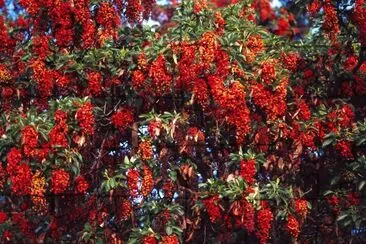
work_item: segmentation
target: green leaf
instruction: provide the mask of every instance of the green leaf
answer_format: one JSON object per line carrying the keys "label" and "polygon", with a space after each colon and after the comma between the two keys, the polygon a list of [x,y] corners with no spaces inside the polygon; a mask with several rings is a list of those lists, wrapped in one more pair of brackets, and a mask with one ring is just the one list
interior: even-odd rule
{"label": "green leaf", "polygon": [[337,221],[341,221],[347,217],[348,217],[348,214],[344,214],[340,216],[337,218]]}
{"label": "green leaf", "polygon": [[335,138],[328,138],[330,139],[326,139],[322,144],[322,147],[326,147],[331,144],[333,143],[334,139]]}
{"label": "green leaf", "polygon": [[366,180],[363,180],[363,182],[362,180],[358,186],[358,190],[361,191],[365,185],[366,184]]}
{"label": "green leaf", "polygon": [[171,226],[167,226],[165,230],[166,230],[167,235],[171,235],[173,232],[173,230]]}
{"label": "green leaf", "polygon": [[326,196],[335,192],[332,191],[330,190],[327,190],[324,194],[324,196]]}
{"label": "green leaf", "polygon": [[358,140],[356,144],[358,146],[359,146],[366,142],[366,138],[361,138],[363,139]]}

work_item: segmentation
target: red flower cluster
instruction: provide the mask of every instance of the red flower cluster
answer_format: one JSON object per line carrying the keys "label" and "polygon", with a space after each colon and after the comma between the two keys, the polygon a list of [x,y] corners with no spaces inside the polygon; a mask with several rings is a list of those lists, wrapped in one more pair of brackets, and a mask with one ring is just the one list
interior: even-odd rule
{"label": "red flower cluster", "polygon": [[351,146],[350,142],[346,141],[342,140],[344,141],[339,141],[335,146],[336,150],[340,153],[340,155],[348,159],[353,159],[353,155],[352,153]]}
{"label": "red flower cluster", "polygon": [[129,200],[124,199],[122,202],[121,206],[118,211],[118,215],[122,220],[126,220],[131,217],[132,208],[131,204]]}
{"label": "red flower cluster", "polygon": [[243,199],[241,202],[241,225],[244,228],[249,232],[251,233],[254,232],[255,228],[255,210],[252,204],[247,201],[246,199]]}
{"label": "red flower cluster", "polygon": [[136,70],[132,72],[132,84],[135,90],[139,89],[139,88],[143,87],[144,83],[144,82],[146,78],[144,74],[141,70]]}
{"label": "red flower cluster", "polygon": [[286,228],[289,233],[293,238],[297,239],[298,236],[300,232],[299,225],[299,223],[295,217],[289,214],[287,223]]}
{"label": "red flower cluster", "polygon": [[13,174],[16,173],[18,164],[19,164],[22,159],[22,155],[20,150],[16,148],[12,147],[14,148],[11,148],[7,155],[7,171],[9,174]]}
{"label": "red flower cluster", "polygon": [[40,60],[36,60],[30,65],[33,69],[33,73],[32,78],[37,84],[37,90],[40,97],[43,98],[50,96],[52,94],[53,84],[54,86],[53,80],[54,82],[53,72],[47,69],[44,62]]}
{"label": "red flower cluster", "polygon": [[142,159],[144,160],[148,160],[152,158],[153,154],[153,151],[152,146],[150,141],[146,140],[139,144],[139,154],[140,154]]}
{"label": "red flower cluster", "polygon": [[82,40],[82,47],[86,49],[94,46],[95,40],[96,27],[94,23],[90,20],[83,23],[83,33],[81,38]]}
{"label": "red flower cluster", "polygon": [[245,94],[244,87],[240,82],[236,81],[232,82],[231,86],[228,88],[225,87],[222,79],[218,77],[214,76],[208,77],[208,81],[213,97],[220,107],[217,112],[225,116],[229,124],[236,127],[236,137],[239,144],[245,140],[244,136],[247,135],[250,129],[249,125],[250,123],[249,110],[246,104]]}
{"label": "red flower cluster", "polygon": [[365,23],[366,19],[366,8],[365,4],[366,4],[365,0],[356,0],[355,2],[355,6],[354,11],[352,15],[352,19],[355,24],[358,28],[359,29],[359,33],[361,45],[366,46],[366,27]]}
{"label": "red flower cluster", "polygon": [[305,121],[309,120],[311,117],[311,112],[309,107],[305,100],[301,99],[298,104],[298,106],[297,104],[299,110],[298,115],[300,119],[300,120]]}
{"label": "red flower cluster", "polygon": [[149,195],[153,189],[154,188],[154,184],[153,175],[151,169],[148,165],[144,164],[143,167],[143,173],[142,186],[141,191],[143,196],[145,197]]}
{"label": "red flower cluster", "polygon": [[219,197],[220,196],[216,195],[203,200],[203,202],[205,206],[205,208],[210,218],[210,220],[212,223],[216,222],[217,219],[221,218],[221,211],[219,206],[218,205]]}
{"label": "red flower cluster", "polygon": [[149,235],[145,237],[144,238],[142,241],[143,244],[157,244],[157,241],[154,235]]}
{"label": "red flower cluster", "polygon": [[100,73],[98,72],[89,72],[87,76],[88,82],[88,87],[91,94],[96,96],[100,95],[102,90],[101,89],[101,85],[102,77]]}
{"label": "red flower cluster", "polygon": [[194,14],[198,14],[199,13],[205,9],[207,8],[207,0],[199,0],[195,1],[193,8],[193,10]]}
{"label": "red flower cluster", "polygon": [[5,230],[3,233],[2,239],[4,242],[8,242],[12,240],[13,236],[13,235],[9,230]]}
{"label": "red flower cluster", "polygon": [[251,160],[242,160],[240,163],[240,169],[239,173],[243,178],[249,185],[252,185],[255,181],[254,176],[255,178],[256,170],[256,161],[253,159],[249,159]]}
{"label": "red flower cluster", "polygon": [[269,0],[256,0],[252,2],[255,9],[259,16],[261,24],[271,20],[275,17],[275,14],[272,8],[271,7]]}
{"label": "red flower cluster", "polygon": [[178,237],[175,235],[170,235],[168,236],[163,236],[162,239],[162,243],[169,244],[178,244],[180,243]]}
{"label": "red flower cluster", "polygon": [[200,57],[200,61],[202,65],[202,68],[206,69],[210,69],[209,68],[215,59],[215,50],[220,46],[217,42],[217,36],[214,32],[208,31],[203,34],[201,39],[198,44],[198,49]]}
{"label": "red flower cluster", "polygon": [[31,229],[31,226],[28,220],[23,212],[13,212],[12,215],[12,220],[15,225],[19,227],[19,228],[23,234],[27,236],[27,238],[33,239],[34,238],[34,234]]}
{"label": "red flower cluster", "polygon": [[294,203],[294,209],[295,211],[301,218],[305,219],[307,215],[308,212],[307,201],[302,199],[296,199]]}
{"label": "red flower cluster", "polygon": [[6,220],[7,222],[8,217],[6,213],[2,211],[0,213],[0,225],[4,223]]}
{"label": "red flower cluster", "polygon": [[148,75],[151,80],[152,90],[154,95],[160,96],[166,93],[170,90],[172,83],[172,77],[168,72],[166,68],[166,63],[165,59],[163,55],[159,55],[155,61],[151,64]]}
{"label": "red flower cluster", "polygon": [[52,188],[52,192],[55,194],[60,194],[64,192],[67,188],[69,184],[70,178],[70,174],[63,169],[59,169],[61,170],[56,170],[52,172],[51,181]]}
{"label": "red flower cluster", "polygon": [[4,16],[0,16],[0,40],[2,44],[0,47],[0,51],[6,54],[11,54],[13,51],[16,44],[16,40],[12,38],[9,32],[8,28],[5,23],[5,19]]}
{"label": "red flower cluster", "polygon": [[274,63],[270,62],[265,62],[262,64],[261,77],[261,78],[265,84],[269,85],[270,84],[275,80],[276,76],[276,69],[274,65]]}
{"label": "red flower cluster", "polygon": [[216,31],[220,36],[223,33],[225,24],[226,24],[225,19],[222,17],[221,12],[216,12],[215,15],[215,24],[217,25],[216,30]]}
{"label": "red flower cluster", "polygon": [[36,152],[35,148],[36,149],[38,145],[38,133],[34,127],[35,126],[28,125],[30,126],[25,126],[22,131],[22,135],[23,149],[25,155],[28,156],[34,156]]}
{"label": "red flower cluster", "polygon": [[242,52],[245,57],[247,62],[251,63],[255,61],[257,54],[263,51],[264,49],[264,44],[262,38],[258,35],[251,35],[246,42],[245,45],[246,48],[243,49],[243,52]]}
{"label": "red flower cluster", "polygon": [[284,67],[290,71],[295,72],[297,70],[298,62],[299,58],[297,54],[293,53],[288,54],[284,53],[281,56],[281,60],[284,65]]}
{"label": "red flower cluster", "polygon": [[180,56],[177,66],[179,73],[176,84],[177,89],[187,89],[191,88],[192,82],[196,81],[198,75],[200,71],[200,65],[196,63],[196,53],[197,49],[196,45],[190,43],[184,42],[180,42],[179,45],[173,46],[172,48],[175,55]]}
{"label": "red flower cluster", "polygon": [[186,133],[187,135],[186,137],[188,140],[200,143],[203,143],[205,141],[205,137],[204,133],[199,130],[199,128],[195,127],[189,127]]}
{"label": "red flower cluster", "polygon": [[127,173],[127,179],[128,187],[130,191],[130,195],[133,197],[136,197],[138,194],[138,184],[140,176],[138,170],[134,169],[129,169]]}
{"label": "red flower cluster", "polygon": [[50,145],[52,146],[56,146],[67,147],[68,145],[67,135],[68,131],[67,118],[67,113],[61,110],[57,110],[54,115],[55,125],[50,131],[49,135]]}
{"label": "red flower cluster", "polygon": [[124,107],[122,107],[115,113],[111,116],[111,123],[122,132],[126,130],[129,126],[131,126],[134,120],[133,115],[133,113],[128,109]]}
{"label": "red flower cluster", "polygon": [[335,195],[331,195],[333,196],[327,196],[326,200],[328,204],[335,208],[338,208],[339,204],[339,198]]}
{"label": "red flower cluster", "polygon": [[257,106],[265,111],[267,115],[267,119],[272,120],[284,115],[287,108],[286,99],[287,93],[288,79],[283,79],[280,84],[276,87],[275,91],[267,90],[264,85],[260,84],[255,84],[251,86],[253,97],[254,102]]}
{"label": "red flower cluster", "polygon": [[262,36],[256,35],[251,35],[246,42],[246,47],[250,49],[250,50],[256,54],[263,51],[265,49],[263,41],[261,37]]}
{"label": "red flower cluster", "polygon": [[89,183],[86,180],[82,175],[80,175],[76,177],[75,182],[76,188],[76,192],[79,193],[85,194],[87,191],[89,187]]}
{"label": "red flower cluster", "polygon": [[174,183],[173,185],[172,181],[168,180],[169,181],[165,181],[162,187],[162,189],[164,192],[164,197],[167,199],[171,199],[173,195],[173,191]]}
{"label": "red flower cluster", "polygon": [[278,18],[277,23],[277,28],[275,32],[278,35],[283,36],[290,35],[290,26],[289,19],[286,17],[282,15],[282,16]]}
{"label": "red flower cluster", "polygon": [[207,107],[209,104],[209,94],[208,87],[204,79],[195,79],[193,85],[192,94],[193,92],[194,96],[198,103],[199,104],[203,107],[203,109],[207,108]]}
{"label": "red flower cluster", "polygon": [[269,232],[271,228],[271,223],[273,219],[273,215],[270,209],[270,208],[263,206],[262,207],[258,212],[257,215],[257,222],[258,226],[257,229],[256,234],[259,239],[260,243],[263,244],[267,243],[267,239],[269,238]]}
{"label": "red flower cluster", "polygon": [[42,214],[46,212],[47,208],[47,202],[44,195],[45,195],[46,189],[46,181],[44,177],[42,176],[40,171],[37,171],[32,177],[31,194],[32,194],[31,198],[34,205],[33,204],[33,209],[38,212]]}
{"label": "red flower cluster", "polygon": [[324,31],[328,34],[329,38],[333,41],[335,41],[340,31],[339,23],[338,21],[337,12],[335,8],[332,4],[330,0],[325,0],[323,7],[325,15],[325,18],[322,27]]}
{"label": "red flower cluster", "polygon": [[82,133],[83,133],[87,135],[93,135],[94,133],[94,129],[95,119],[93,113],[93,107],[91,103],[89,102],[87,102],[80,106],[81,107],[77,110],[76,115],[75,115],[81,129]]}
{"label": "red flower cluster", "polygon": [[[114,6],[109,2],[102,2],[97,10],[96,19],[97,24],[98,24],[103,27],[103,32],[102,36],[107,37],[111,36],[114,37],[117,33],[117,28],[121,23],[120,15],[118,13]],[[131,2],[130,0],[129,3]]]}
{"label": "red flower cluster", "polygon": [[159,121],[151,121],[148,126],[148,131],[151,137],[155,138],[156,137],[160,135],[161,126],[162,126],[161,122]]}
{"label": "red flower cluster", "polygon": [[33,52],[37,55],[38,55],[39,60],[45,60],[45,59],[50,52],[49,47],[49,45],[50,37],[45,35],[38,35],[33,37],[32,48]]}
{"label": "red flower cluster", "polygon": [[15,194],[20,195],[26,195],[30,193],[31,177],[32,179],[31,171],[29,165],[28,165],[24,163],[20,164],[20,163],[22,159],[22,155],[20,150],[16,148],[11,148],[11,149],[7,155],[7,173],[9,174],[12,188],[12,190]]}
{"label": "red flower cluster", "polygon": [[[52,21],[54,31],[54,35],[57,44],[61,47],[65,47],[73,45],[74,33],[73,12],[73,8],[70,1],[62,1],[58,0],[53,3],[49,2],[50,9],[49,10],[49,15]],[[42,5],[39,7],[43,7]]]}
{"label": "red flower cluster", "polygon": [[17,195],[26,195],[30,194],[31,189],[30,189],[32,178],[31,170],[29,165],[28,165],[24,163],[17,167],[17,169],[16,173],[10,174],[11,184],[13,193]]}
{"label": "red flower cluster", "polygon": [[311,16],[315,16],[316,14],[317,13],[318,13],[321,7],[321,2],[318,0],[313,0],[309,5],[308,3],[307,9]]}
{"label": "red flower cluster", "polygon": [[150,14],[153,8],[154,3],[155,5],[156,0],[143,0],[142,2],[143,10],[144,8],[143,14],[143,18],[145,19],[149,19]]}
{"label": "red flower cluster", "polygon": [[126,15],[127,17],[130,22],[140,22],[141,20],[141,13],[143,9],[143,7],[141,3],[141,0],[129,0],[127,6],[126,11]]}

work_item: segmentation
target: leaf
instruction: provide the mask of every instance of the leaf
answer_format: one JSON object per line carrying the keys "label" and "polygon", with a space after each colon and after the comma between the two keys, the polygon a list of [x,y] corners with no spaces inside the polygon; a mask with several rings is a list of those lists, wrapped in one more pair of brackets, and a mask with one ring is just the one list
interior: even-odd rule
{"label": "leaf", "polygon": [[124,159],[124,164],[129,165],[130,161],[128,157],[126,155]]}
{"label": "leaf", "polygon": [[360,139],[359,141],[357,141],[356,145],[359,146],[366,142],[366,138],[364,138]]}
{"label": "leaf", "polygon": [[324,196],[326,196],[333,193],[333,191],[329,190],[327,190],[324,194]]}
{"label": "leaf", "polygon": [[334,139],[335,138],[328,138],[330,139],[326,139],[322,144],[322,147],[326,147],[331,144],[333,143]]}
{"label": "leaf", "polygon": [[177,59],[177,57],[174,53],[173,56],[173,60],[175,64],[178,64]]}
{"label": "leaf", "polygon": [[341,221],[347,217],[348,217],[348,214],[344,214],[337,218],[337,221]]}
{"label": "leaf", "polygon": [[362,180],[358,186],[358,190],[361,191],[365,185],[366,184],[366,180],[363,180],[363,182]]}
{"label": "leaf", "polygon": [[171,226],[167,226],[165,230],[166,230],[167,235],[171,235],[173,232],[173,230]]}

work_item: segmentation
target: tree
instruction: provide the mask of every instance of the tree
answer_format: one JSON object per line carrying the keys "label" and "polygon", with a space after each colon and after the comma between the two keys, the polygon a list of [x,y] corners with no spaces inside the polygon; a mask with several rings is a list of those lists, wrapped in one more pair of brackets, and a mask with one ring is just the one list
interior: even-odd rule
{"label": "tree", "polygon": [[[278,10],[272,9],[268,1],[174,1],[170,7],[154,6],[154,1],[88,0],[20,0],[0,2],[2,13],[0,20],[1,34],[0,59],[1,108],[0,129],[0,235],[3,242],[55,242],[128,243],[256,243],[349,241],[361,239],[356,233],[365,224],[366,128],[364,96],[366,92],[365,25],[366,10],[364,1],[302,1]],[[167,13],[167,21],[153,28],[143,24],[143,19],[155,18],[162,13]],[[306,28],[298,28],[297,19],[310,23]]]}

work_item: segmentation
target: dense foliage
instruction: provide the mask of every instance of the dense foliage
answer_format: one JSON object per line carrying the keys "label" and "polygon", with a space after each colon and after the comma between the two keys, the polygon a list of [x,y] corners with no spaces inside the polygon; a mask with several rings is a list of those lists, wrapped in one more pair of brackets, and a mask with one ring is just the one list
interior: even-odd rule
{"label": "dense foliage", "polygon": [[[157,7],[154,0],[0,0],[0,92],[0,235],[2,243],[64,242],[101,243],[242,243],[333,243],[362,240],[362,234],[357,234],[366,222],[365,192],[366,188],[366,122],[365,118],[366,70],[366,4],[364,0],[347,1],[337,0],[300,0],[280,9],[272,9],[268,0],[216,1],[173,1]],[[161,25],[151,27],[142,21],[156,19]]]}

